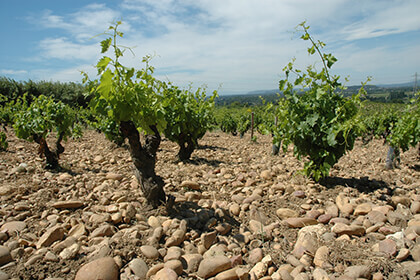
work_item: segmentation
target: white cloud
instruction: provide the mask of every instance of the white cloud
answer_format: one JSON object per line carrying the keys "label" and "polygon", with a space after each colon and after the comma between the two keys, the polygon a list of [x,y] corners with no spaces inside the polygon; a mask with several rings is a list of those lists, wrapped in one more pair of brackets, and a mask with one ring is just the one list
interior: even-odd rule
{"label": "white cloud", "polygon": [[47,38],[42,40],[39,44],[39,46],[42,50],[42,55],[49,59],[54,58],[52,59],[71,60],[85,60],[89,61],[98,56],[98,48],[96,44],[88,45],[75,43],[71,42],[68,38],[62,37],[58,38]]}
{"label": "white cloud", "polygon": [[27,71],[25,70],[21,70],[5,69],[0,69],[0,74],[5,75],[22,75],[27,74]]}
{"label": "white cloud", "polygon": [[402,33],[420,29],[420,20],[419,16],[420,4],[417,0],[400,0],[394,1],[387,0],[383,1],[377,1],[364,3],[367,9],[364,14],[363,18],[344,27],[342,31],[346,36],[346,40],[352,40],[370,38]]}
{"label": "white cloud", "polygon": [[[121,13],[105,6],[105,4],[91,4],[82,8],[77,12],[66,15],[56,15],[52,13],[54,11],[46,10],[39,20],[39,24],[46,28],[62,29],[73,36],[77,40],[83,42],[92,39],[92,37],[104,32],[112,22],[121,19]],[[126,25],[125,28],[128,30],[130,26]]]}
{"label": "white cloud", "polygon": [[[420,23],[416,14],[417,1],[406,1],[318,0],[248,0],[244,1],[226,0],[187,0],[183,1],[165,0],[160,1],[148,0],[124,0],[118,9],[112,9],[103,4],[92,4],[82,8],[77,13],[58,15],[49,10],[40,18],[44,28],[57,28],[66,32],[55,38],[43,38],[39,43],[43,58],[73,62],[69,70],[60,71],[54,76],[63,78],[67,75],[77,77],[69,72],[74,70],[74,62],[79,61],[84,64],[95,64],[99,56],[99,39],[87,40],[104,31],[113,20],[123,19],[124,23],[119,29],[126,33],[120,43],[127,46],[135,46],[136,59],[128,53],[123,61],[129,66],[141,67],[140,60],[144,54],[158,54],[152,63],[157,69],[157,75],[163,79],[169,79],[179,85],[186,86],[191,82],[197,85],[208,84],[210,88],[216,88],[223,83],[224,92],[238,93],[263,88],[276,88],[284,65],[296,56],[300,68],[315,60],[306,55],[307,43],[297,39],[293,28],[305,19],[311,27],[311,34],[335,48],[331,50],[339,58],[338,71],[347,71],[364,77],[378,73],[382,76],[388,75],[382,67],[390,67],[394,50],[391,46],[360,46],[357,39],[383,36],[420,29]],[[395,56],[405,63],[401,68],[414,63],[403,59],[406,54],[414,55],[408,47]]]}

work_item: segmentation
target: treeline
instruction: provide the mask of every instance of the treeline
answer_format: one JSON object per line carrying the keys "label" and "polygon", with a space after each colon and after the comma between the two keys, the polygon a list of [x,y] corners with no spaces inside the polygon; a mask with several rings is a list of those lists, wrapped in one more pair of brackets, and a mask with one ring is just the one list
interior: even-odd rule
{"label": "treeline", "polygon": [[[388,88],[372,85],[366,85],[363,87],[366,92],[365,96],[361,96],[361,100],[367,100],[375,102],[388,103],[408,103],[413,96],[411,87],[398,87]],[[285,97],[279,90],[268,90],[266,91],[258,91],[251,93],[239,95],[232,95],[220,96],[216,101],[216,106],[242,106],[249,107],[262,105],[261,97],[268,102],[274,102],[278,101],[279,97]],[[341,89],[337,90],[345,97],[350,97],[353,95],[358,93],[362,86],[349,86],[343,90]]]}
{"label": "treeline", "polygon": [[0,101],[2,106],[5,102],[16,101],[21,98],[26,94],[29,102],[34,99],[42,95],[53,98],[54,100],[62,102],[73,107],[87,107],[90,98],[86,94],[87,90],[82,84],[71,82],[66,82],[38,81],[36,82],[31,80],[27,81],[18,81],[5,77],[0,77],[0,95],[4,96],[6,100]]}

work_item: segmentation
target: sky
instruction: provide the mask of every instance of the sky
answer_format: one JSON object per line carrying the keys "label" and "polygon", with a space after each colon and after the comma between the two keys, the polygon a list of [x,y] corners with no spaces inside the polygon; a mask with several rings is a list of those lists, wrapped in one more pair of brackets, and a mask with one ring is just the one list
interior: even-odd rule
{"label": "sky", "polygon": [[100,58],[100,41],[108,37],[101,35],[114,21],[123,21],[120,30],[125,33],[119,44],[130,47],[134,53],[126,52],[122,61],[127,66],[143,69],[142,58],[146,55],[153,55],[151,65],[155,67],[155,76],[159,79],[170,82],[181,87],[187,87],[191,84],[195,87],[206,86],[210,90],[218,89],[220,95],[229,94],[242,94],[256,90],[269,90],[278,88],[278,81],[284,78],[283,67],[295,57],[297,67],[302,69],[311,64],[320,70],[321,60],[307,54],[308,42],[298,39],[302,33],[296,31],[296,26],[304,21],[311,27],[309,31],[314,38],[325,43],[324,52],[333,54],[338,60],[330,72],[350,80],[345,85],[358,85],[370,76],[372,80],[370,84],[394,84],[414,81],[414,74],[420,71],[420,0],[178,0],[116,0],[112,1],[72,0],[0,0],[1,43],[0,48],[0,75],[16,80],[82,82],[81,70],[87,72],[93,80],[96,73],[94,66]]}

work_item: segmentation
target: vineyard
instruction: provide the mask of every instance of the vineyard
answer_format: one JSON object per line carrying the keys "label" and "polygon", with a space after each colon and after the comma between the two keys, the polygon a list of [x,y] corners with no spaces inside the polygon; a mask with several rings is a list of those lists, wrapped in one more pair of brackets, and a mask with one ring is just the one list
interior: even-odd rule
{"label": "vineyard", "polygon": [[303,40],[309,43],[308,54],[318,56],[323,67],[318,69],[311,65],[304,69],[296,69],[294,59],[283,69],[286,78],[279,81],[280,96],[274,101],[262,100],[259,106],[217,106],[218,92],[207,93],[207,87],[183,89],[155,78],[151,57],[143,57],[141,69],[126,67],[120,62],[128,49],[117,44],[122,35],[118,22],[106,31],[100,49],[102,56],[95,67],[98,75],[92,78],[83,72],[83,85],[40,82],[18,82],[5,78],[0,79],[0,279],[275,279],[418,279],[420,272],[420,145],[420,110],[418,93],[403,104],[366,102],[365,82],[350,96],[344,94],[346,88],[330,69],[338,59],[323,52],[325,44],[311,37],[305,22],[298,26]]}

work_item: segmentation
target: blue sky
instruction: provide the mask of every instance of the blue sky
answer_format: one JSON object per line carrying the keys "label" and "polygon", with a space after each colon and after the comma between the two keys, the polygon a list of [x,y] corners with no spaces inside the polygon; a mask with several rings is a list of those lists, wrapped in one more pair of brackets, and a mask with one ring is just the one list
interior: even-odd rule
{"label": "blue sky", "polygon": [[311,36],[328,44],[325,51],[332,53],[339,59],[331,72],[349,78],[347,85],[359,84],[369,76],[373,77],[371,84],[403,83],[413,81],[414,72],[420,72],[420,0],[195,0],[123,0],[117,1],[65,0],[16,0],[12,1],[0,0],[1,43],[0,48],[0,75],[18,80],[81,81],[80,71],[86,71],[93,77],[95,70],[93,66],[100,57],[100,40],[106,37],[93,37],[103,32],[115,20],[123,20],[122,30],[125,34],[120,43],[132,47],[135,54],[127,53],[123,62],[128,66],[142,67],[141,57],[150,54],[155,56],[151,63],[156,69],[156,76],[186,88],[191,82],[195,86],[207,85],[210,90],[221,88],[218,94],[239,94],[255,90],[278,88],[278,80],[284,77],[281,69],[295,56],[298,67],[303,67],[310,64],[320,67],[320,63],[306,54],[307,42],[298,39],[298,34],[294,33],[296,25],[305,20],[310,27]]}

